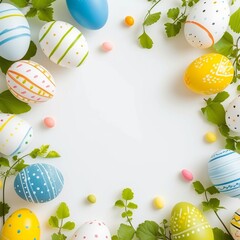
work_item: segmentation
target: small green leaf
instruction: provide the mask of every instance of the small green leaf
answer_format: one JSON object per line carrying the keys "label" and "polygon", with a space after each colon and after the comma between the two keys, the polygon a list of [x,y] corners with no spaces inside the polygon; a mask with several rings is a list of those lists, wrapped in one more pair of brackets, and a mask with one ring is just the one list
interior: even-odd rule
{"label": "small green leaf", "polygon": [[54,1],[57,1],[55,0],[32,0],[32,4],[34,8],[39,9],[45,9],[49,7]]}
{"label": "small green leaf", "polygon": [[69,217],[70,215],[69,209],[66,203],[64,202],[62,202],[59,206],[56,212],[58,218],[60,219],[64,219]]}
{"label": "small green leaf", "polygon": [[132,200],[134,198],[134,194],[132,190],[129,188],[127,188],[123,190],[122,193],[122,198],[125,200]]}
{"label": "small green leaf", "polygon": [[214,49],[219,53],[224,55],[227,56],[231,55],[233,51],[233,44],[234,46],[233,38],[231,34],[227,32],[225,32],[225,33],[221,39],[214,45]]}
{"label": "small green leaf", "polygon": [[57,217],[56,216],[52,216],[50,217],[48,222],[51,227],[55,228],[59,228],[59,221]]}
{"label": "small green leaf", "polygon": [[130,226],[125,224],[121,224],[119,228],[117,233],[118,235],[118,239],[121,240],[132,240],[135,234],[135,232],[134,228]]}
{"label": "small green leaf", "polygon": [[26,164],[25,164],[24,160],[21,160],[17,165],[13,167],[14,170],[18,172],[22,171],[22,170],[30,165]]}
{"label": "small green leaf", "polygon": [[156,222],[152,221],[145,221],[145,222],[139,225],[136,232],[136,235],[139,239],[144,240],[155,240],[159,239],[160,234],[159,231],[159,226]]}
{"label": "small green leaf", "polygon": [[11,158],[15,161],[19,160],[18,159],[18,156],[14,156]]}
{"label": "small green leaf", "polygon": [[132,202],[130,202],[127,204],[127,208],[132,209],[137,209],[138,207],[138,205]]}
{"label": "small green leaf", "polygon": [[211,209],[209,202],[205,201],[203,201],[202,204],[203,209],[204,213],[206,211],[212,210]]}
{"label": "small green leaf", "polygon": [[229,25],[232,30],[237,33],[240,33],[240,8],[239,8],[231,15]]}
{"label": "small green leaf", "polygon": [[228,235],[229,234],[222,232],[224,231],[218,228],[214,228],[212,229],[214,234],[214,239],[219,240],[233,240],[232,236]]}
{"label": "small green leaf", "polygon": [[155,23],[159,20],[161,16],[161,12],[157,12],[149,15],[148,16],[145,20],[143,24],[143,25],[147,26],[151,25]]}
{"label": "small green leaf", "polygon": [[230,136],[229,135],[229,131],[230,131],[229,127],[225,124],[220,126],[219,125],[219,130],[222,135],[226,137]]}
{"label": "small green leaf", "polygon": [[232,151],[236,150],[235,143],[236,142],[232,139],[228,139],[227,137],[226,142],[225,148],[227,149],[234,150]]}
{"label": "small green leaf", "polygon": [[52,236],[52,240],[65,240],[68,238],[63,234],[58,234],[54,233]]}
{"label": "small green leaf", "polygon": [[167,23],[163,24],[165,25],[165,30],[168,37],[173,37],[175,36],[180,32],[181,28],[181,22],[179,21],[176,23]]}
{"label": "small green leaf", "polygon": [[31,18],[36,16],[37,14],[37,9],[32,7],[33,8],[29,8],[31,9],[26,13],[25,17],[27,17]]}
{"label": "small green leaf", "polygon": [[49,8],[51,7],[44,9],[42,9],[38,10],[38,18],[43,21],[49,22],[54,20],[53,17],[53,12],[54,12],[53,8]]}
{"label": "small green leaf", "polygon": [[48,152],[48,154],[44,157],[47,158],[56,158],[61,157],[59,153],[55,151],[52,151]]}
{"label": "small green leaf", "polygon": [[208,187],[206,190],[208,193],[212,195],[215,194],[219,193],[218,189],[214,186],[210,186],[212,187]]}
{"label": "small green leaf", "polygon": [[115,202],[115,206],[117,207],[124,208],[125,206],[123,201],[121,200],[119,200]]}
{"label": "small green leaf", "polygon": [[140,36],[139,37],[140,45],[144,48],[151,49],[153,45],[153,42],[149,35],[145,32],[142,32],[144,33]]}
{"label": "small green leaf", "polygon": [[220,200],[216,198],[211,198],[209,201],[209,206],[212,210],[216,212],[217,211],[221,208],[223,207],[220,207]]}
{"label": "small green leaf", "polygon": [[0,157],[0,166],[10,167],[9,160],[3,157]]}
{"label": "small green leaf", "polygon": [[1,218],[4,214],[5,215],[9,213],[10,206],[9,205],[5,203],[3,205],[3,202],[0,202],[0,216]]}
{"label": "small green leaf", "polygon": [[179,8],[172,8],[168,10],[167,14],[168,18],[170,18],[174,20],[176,20],[178,17],[180,12]]}
{"label": "small green leaf", "polygon": [[48,148],[49,150],[50,145],[42,145],[39,150],[41,151],[38,152],[38,156],[43,157],[47,154]]}
{"label": "small green leaf", "polygon": [[25,0],[9,0],[17,6],[17,7],[22,8],[26,7],[27,6],[29,1]]}
{"label": "small green leaf", "polygon": [[111,237],[111,240],[119,240],[118,236],[114,235]]}
{"label": "small green leaf", "polygon": [[237,150],[240,151],[240,142],[237,142],[236,145],[235,145]]}
{"label": "small green leaf", "polygon": [[224,91],[219,93],[218,93],[213,100],[213,102],[219,102],[220,103],[224,101],[230,96],[228,92]]}
{"label": "small green leaf", "polygon": [[205,188],[204,187],[200,181],[195,181],[194,183],[193,181],[193,186],[195,190],[198,194],[201,194],[205,192]]}
{"label": "small green leaf", "polygon": [[32,157],[34,159],[38,157],[39,155],[40,150],[41,149],[37,148],[35,149],[29,154],[31,158]]}
{"label": "small green leaf", "polygon": [[75,227],[75,223],[70,221],[66,222],[62,227],[63,229],[68,230],[73,230]]}

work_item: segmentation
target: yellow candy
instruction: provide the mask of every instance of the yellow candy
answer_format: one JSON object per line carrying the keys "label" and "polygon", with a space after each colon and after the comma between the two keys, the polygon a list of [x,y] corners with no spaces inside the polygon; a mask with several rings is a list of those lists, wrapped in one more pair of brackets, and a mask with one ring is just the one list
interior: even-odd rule
{"label": "yellow candy", "polygon": [[87,198],[88,202],[92,203],[96,203],[96,196],[92,194],[90,194],[90,196],[89,194]]}
{"label": "yellow candy", "polygon": [[216,134],[212,132],[209,132],[205,134],[205,139],[208,143],[212,143],[216,141],[217,139]]}
{"label": "yellow candy", "polygon": [[3,183],[0,179],[0,190],[3,186]]}
{"label": "yellow candy", "polygon": [[233,78],[234,70],[233,66],[230,60],[226,57],[220,54],[210,53],[211,54],[206,54],[198,58],[191,63],[188,67],[185,73],[184,77],[184,81],[187,87],[195,93],[208,95],[217,93],[225,89],[231,82]]}
{"label": "yellow candy", "polygon": [[164,206],[164,200],[160,197],[155,197],[153,200],[153,206],[157,209],[162,209]]}

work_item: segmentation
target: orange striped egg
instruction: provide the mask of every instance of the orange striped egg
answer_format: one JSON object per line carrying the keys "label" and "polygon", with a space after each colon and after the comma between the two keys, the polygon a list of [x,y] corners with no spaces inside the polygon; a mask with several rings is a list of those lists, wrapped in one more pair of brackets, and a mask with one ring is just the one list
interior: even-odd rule
{"label": "orange striped egg", "polygon": [[16,62],[8,69],[6,77],[8,87],[11,92],[15,97],[24,102],[29,103],[37,103],[44,102],[48,100],[54,96],[55,92],[55,84],[52,75],[42,66],[32,61],[21,60],[21,61]]}
{"label": "orange striped egg", "polygon": [[41,29],[39,35],[39,39],[40,45],[43,51],[48,58],[55,63],[61,66],[66,67],[79,67],[84,61],[88,55],[88,46],[87,42],[85,38],[79,30],[70,24],[65,22],[59,21],[55,21],[45,24]]}

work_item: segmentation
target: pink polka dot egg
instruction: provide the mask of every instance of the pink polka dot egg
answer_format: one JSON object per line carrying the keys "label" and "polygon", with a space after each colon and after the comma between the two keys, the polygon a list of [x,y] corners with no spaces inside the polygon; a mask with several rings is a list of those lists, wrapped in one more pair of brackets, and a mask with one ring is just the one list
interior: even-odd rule
{"label": "pink polka dot egg", "polygon": [[55,84],[54,80],[52,76],[44,67],[37,63],[32,61],[21,60],[11,65],[7,72],[6,77],[7,85],[11,93],[18,99],[24,102],[29,103],[37,103],[46,102],[54,96],[55,92]]}
{"label": "pink polka dot egg", "polygon": [[91,221],[87,222],[80,226],[71,239],[72,240],[84,240],[82,239],[90,240],[94,240],[98,239],[103,240],[111,240],[111,235],[109,230],[107,226],[101,221],[93,220],[95,221]]}

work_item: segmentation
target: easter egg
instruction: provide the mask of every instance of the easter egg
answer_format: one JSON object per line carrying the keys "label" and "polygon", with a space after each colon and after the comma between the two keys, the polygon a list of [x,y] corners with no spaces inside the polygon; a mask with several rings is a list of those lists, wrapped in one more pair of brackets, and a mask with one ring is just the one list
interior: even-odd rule
{"label": "easter egg", "polygon": [[189,44],[197,48],[208,48],[210,47],[220,40],[223,35],[227,29],[229,23],[230,15],[230,10],[228,0],[200,0],[191,10],[186,20],[184,27],[184,31],[185,37]]}
{"label": "easter egg", "polygon": [[7,84],[8,88],[13,95],[20,100],[27,103],[39,103],[44,102],[48,100],[54,96],[55,92],[55,84],[52,75],[43,67],[37,63],[30,61],[21,60],[11,65],[7,72],[6,77]]}
{"label": "easter egg", "polygon": [[32,140],[33,136],[33,131],[32,127],[29,123],[15,115],[9,114],[0,113],[0,153],[1,153],[8,156],[12,156],[20,154],[22,152],[28,147]]}
{"label": "easter egg", "polygon": [[108,17],[108,5],[107,0],[66,0],[69,11],[72,16],[79,24],[88,29],[95,30],[99,29],[103,27],[107,21]]}
{"label": "easter egg", "polygon": [[231,197],[235,197],[239,198],[240,196],[240,155],[237,153],[231,150],[225,149],[218,151],[212,155],[208,163],[208,171],[209,177],[214,186],[219,190],[219,192],[223,193]]}
{"label": "easter egg", "polygon": [[0,6],[0,56],[8,60],[12,61],[16,61],[24,57],[29,47],[31,38],[29,25],[23,13],[14,6],[10,4],[5,3],[1,3]]}
{"label": "easter egg", "polygon": [[64,181],[63,177],[61,173],[58,169],[51,165],[47,164],[43,164],[37,163],[38,164],[33,164],[25,168],[19,172],[15,179],[14,184],[14,188],[17,194],[23,199],[29,202],[42,203],[50,201],[57,197],[61,191],[63,187]]}
{"label": "easter egg", "polygon": [[239,133],[240,131],[240,95],[234,99],[229,105],[227,108],[225,118],[227,126],[233,131]]}
{"label": "easter egg", "polygon": [[111,240],[111,235],[109,230],[105,224],[105,223],[95,220],[94,221],[90,221],[85,223],[79,227],[77,231],[76,231],[71,239],[72,240],[81,240],[83,239],[92,240],[101,239],[99,240],[107,239]]}
{"label": "easter egg", "polygon": [[16,211],[7,219],[2,229],[0,240],[20,240],[24,239],[33,240],[40,240],[40,227],[39,222],[37,218],[33,212],[28,209],[24,208]]}
{"label": "easter egg", "polygon": [[172,240],[214,240],[214,237],[212,229],[208,222],[204,216],[200,211],[200,210],[190,203],[185,202],[181,202],[177,204],[176,204],[172,210],[171,214],[170,225],[170,230],[172,234]]}
{"label": "easter egg", "polygon": [[234,214],[231,221],[230,222],[230,232],[231,234],[234,239],[235,240],[240,240],[240,209],[238,209]]}
{"label": "easter egg", "polygon": [[79,30],[70,24],[65,22],[59,21],[53,21],[45,24],[41,29],[39,34],[39,38],[40,46],[45,55],[52,61],[57,64],[64,67],[79,67],[84,61],[88,55],[88,46],[87,42],[85,38]]}
{"label": "easter egg", "polygon": [[184,80],[185,83],[188,88],[195,93],[208,95],[217,93],[223,90],[232,82],[234,71],[233,65],[228,58],[220,54],[210,53],[211,54],[206,54],[198,58],[191,63],[185,71]]}

